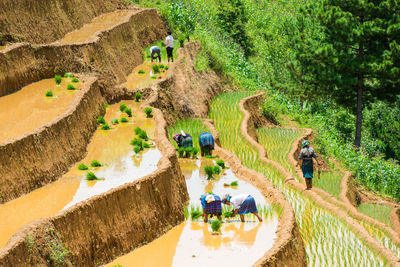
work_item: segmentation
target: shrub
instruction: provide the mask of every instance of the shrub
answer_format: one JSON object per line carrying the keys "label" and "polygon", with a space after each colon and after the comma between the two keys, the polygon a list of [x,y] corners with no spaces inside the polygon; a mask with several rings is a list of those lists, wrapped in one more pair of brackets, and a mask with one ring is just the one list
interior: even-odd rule
{"label": "shrub", "polygon": [[77,89],[74,85],[70,84],[67,85],[67,90],[76,90]]}
{"label": "shrub", "polygon": [[83,163],[82,163],[78,165],[78,170],[88,170],[89,169],[88,166],[87,166]]}
{"label": "shrub", "polygon": [[208,165],[204,167],[204,170],[207,175],[207,179],[211,179],[213,178],[214,170],[213,166]]}
{"label": "shrub", "polygon": [[123,117],[120,119],[121,124],[122,123],[126,123],[129,122],[127,118]]}
{"label": "shrub", "polygon": [[53,97],[53,92],[51,90],[47,90],[49,91],[46,91],[45,96],[48,97]]}
{"label": "shrub", "polygon": [[137,127],[134,128],[134,131],[136,135],[140,135],[138,134],[143,130],[141,128],[137,126]]}
{"label": "shrub", "polygon": [[88,172],[86,175],[86,180],[101,180],[92,172]]}
{"label": "shrub", "polygon": [[180,158],[183,158],[185,155],[185,149],[183,147],[179,147],[181,148],[178,148],[178,154]]}
{"label": "shrub", "polygon": [[154,74],[160,73],[160,69],[159,65],[153,65],[152,68]]}
{"label": "shrub", "polygon": [[65,73],[64,76],[64,78],[72,78],[75,76],[73,74],[69,73]]}
{"label": "shrub", "polygon": [[153,117],[152,116],[151,112],[152,114],[152,108],[150,107],[146,107],[144,110],[145,114],[146,112],[146,117],[149,118]]}
{"label": "shrub", "polygon": [[103,130],[109,130],[112,128],[106,123],[104,123],[101,128]]}
{"label": "shrub", "polygon": [[55,75],[54,79],[56,84],[56,85],[60,85],[62,80],[62,77],[59,75]]}
{"label": "shrub", "polygon": [[217,159],[216,164],[222,168],[223,169],[227,168],[225,166],[225,162],[222,160],[218,160]]}
{"label": "shrub", "polygon": [[137,154],[142,150],[141,147],[140,147],[136,145],[133,147],[134,152]]}
{"label": "shrub", "polygon": [[138,74],[145,74],[145,71],[142,69],[141,68],[138,72]]}
{"label": "shrub", "polygon": [[232,186],[238,186],[238,181],[234,181],[229,184]]}
{"label": "shrub", "polygon": [[192,220],[199,219],[197,218],[201,217],[202,213],[200,211],[196,210],[192,210],[191,212],[191,216]]}
{"label": "shrub", "polygon": [[113,118],[111,121],[112,124],[118,124],[119,122],[117,118]]}
{"label": "shrub", "polygon": [[104,117],[103,116],[99,116],[97,119],[97,123],[104,124],[106,123]]}
{"label": "shrub", "polygon": [[95,160],[93,160],[90,164],[91,167],[101,167],[102,165],[99,161]]}
{"label": "shrub", "polygon": [[74,77],[74,78],[71,79],[71,82],[75,83],[79,83],[80,81],[80,80]]}
{"label": "shrub", "polygon": [[127,109],[127,105],[125,104],[121,104],[119,107],[120,111],[123,112]]}
{"label": "shrub", "polygon": [[220,220],[216,219],[218,220],[214,220],[211,224],[211,228],[213,232],[218,232],[222,224]]}
{"label": "shrub", "polygon": [[218,166],[214,166],[213,169],[214,174],[220,174],[221,172],[221,168]]}
{"label": "shrub", "polygon": [[139,92],[138,91],[135,95],[135,101],[138,102],[139,102],[142,96],[143,95]]}
{"label": "shrub", "polygon": [[132,117],[132,110],[129,108],[125,109],[124,112],[129,116],[127,117]]}
{"label": "shrub", "polygon": [[138,133],[139,138],[140,138],[147,141],[148,140],[149,140],[148,136],[146,132],[147,131],[141,130],[139,134]]}
{"label": "shrub", "polygon": [[197,154],[199,153],[199,148],[195,147],[194,147],[192,151],[192,158],[197,158]]}

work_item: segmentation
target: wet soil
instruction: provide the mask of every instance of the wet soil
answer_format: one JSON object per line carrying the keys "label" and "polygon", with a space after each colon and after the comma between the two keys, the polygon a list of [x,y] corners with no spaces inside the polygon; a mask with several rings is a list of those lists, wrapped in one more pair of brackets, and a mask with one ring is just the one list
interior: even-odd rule
{"label": "wet soil", "polygon": [[[123,85],[129,90],[133,90],[139,88],[143,88],[147,87],[161,79],[166,76],[166,72],[164,69],[160,69],[160,73],[153,73],[152,66],[162,64],[165,66],[169,66],[169,62],[160,62],[162,63],[154,62],[147,61],[142,64],[138,66],[133,70],[131,74],[129,74],[127,78],[127,82]],[[143,74],[139,74],[139,70],[143,70],[144,72]]]}
{"label": "wet soil", "polygon": [[135,137],[134,128],[138,126],[145,130],[150,138],[154,138],[154,120],[146,118],[144,113],[140,108],[140,104],[132,101],[123,101],[108,108],[105,117],[106,122],[110,124],[113,118],[128,117],[119,111],[119,105],[124,103],[132,109],[134,117],[129,119],[129,123],[121,123],[117,125],[112,125],[112,129],[107,131],[98,129],[95,133],[88,147],[88,152],[82,162],[89,166],[92,160],[97,160],[105,165],[90,170],[103,179],[98,181],[85,181],[86,171],[81,171],[76,168],[78,164],[73,166],[70,171],[57,181],[10,202],[0,205],[0,218],[4,218],[0,222],[0,247],[4,246],[12,235],[21,227],[37,219],[51,216],[62,210],[91,197],[100,194],[123,184],[128,183],[151,173],[157,169],[157,165],[162,155],[155,147],[146,150],[135,156],[130,141]]}
{"label": "wet soil", "polygon": [[[209,223],[204,223],[202,219],[196,220],[189,220],[176,227],[157,240],[115,260],[106,266],[114,266],[119,263],[123,266],[132,266],[133,263],[138,266],[207,266],[222,264],[232,266],[251,266],[273,246],[278,222],[277,217],[267,218],[261,223],[252,215],[246,215],[246,222],[242,223],[238,218],[224,219],[220,234],[213,234]],[[200,207],[200,195],[211,191],[222,197],[226,192],[232,195],[243,193],[250,193],[255,199],[259,206],[265,207],[269,206],[262,194],[254,187],[247,183],[238,179],[230,169],[226,169],[223,174],[217,176],[215,180],[207,180],[204,170],[204,166],[214,164],[212,160],[196,160],[180,159],[181,170],[185,176],[190,199],[190,207]],[[233,181],[239,181],[239,187],[227,187],[223,186]]]}
{"label": "wet soil", "polygon": [[[77,94],[77,90],[67,90],[67,85],[71,83],[77,88],[82,88],[83,83],[72,83],[70,78],[64,78],[58,87],[53,79],[46,79],[31,84],[12,94],[4,96],[0,98],[0,144],[19,137],[36,129],[51,121],[57,117],[67,111]],[[44,96],[49,89],[53,92],[53,97]]]}

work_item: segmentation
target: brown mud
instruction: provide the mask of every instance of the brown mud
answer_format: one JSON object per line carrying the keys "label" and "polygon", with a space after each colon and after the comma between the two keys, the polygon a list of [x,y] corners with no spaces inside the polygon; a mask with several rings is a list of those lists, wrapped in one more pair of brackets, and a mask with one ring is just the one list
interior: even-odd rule
{"label": "brown mud", "polygon": [[[132,90],[149,87],[151,84],[155,83],[159,79],[161,79],[165,77],[167,71],[163,69],[161,69],[160,73],[153,73],[152,66],[157,65],[159,65],[159,63],[153,63],[149,61],[145,61],[144,63],[138,66],[128,75],[126,83],[123,86],[128,90]],[[165,62],[160,63],[166,66],[169,66],[169,63]],[[138,72],[142,69],[145,73],[141,74]]]}
{"label": "brown mud", "polygon": [[[242,99],[239,105],[241,110],[245,115],[244,119],[241,126],[241,131],[245,138],[255,147],[259,150],[260,158],[265,163],[274,165],[279,170],[287,177],[286,183],[293,187],[297,190],[308,196],[320,205],[323,205],[325,209],[334,214],[339,218],[344,220],[352,230],[358,234],[361,238],[365,240],[366,244],[373,248],[394,266],[400,266],[400,260],[393,251],[387,249],[379,242],[369,234],[367,230],[354,219],[348,215],[352,208],[345,204],[339,201],[334,197],[324,191],[314,187],[312,190],[305,190],[305,183],[302,178],[302,183],[297,182],[292,175],[282,166],[280,164],[267,159],[264,147],[257,143],[248,133],[248,127],[254,127],[254,123],[251,122],[251,116],[246,107],[255,103],[258,103],[265,93],[261,93],[259,94]],[[307,132],[294,143],[291,151],[288,156],[289,161],[295,169],[298,177],[303,177],[300,168],[296,166],[297,164],[297,157],[301,140],[306,139],[311,136],[312,132],[309,128]],[[341,206],[348,208],[343,210]]]}

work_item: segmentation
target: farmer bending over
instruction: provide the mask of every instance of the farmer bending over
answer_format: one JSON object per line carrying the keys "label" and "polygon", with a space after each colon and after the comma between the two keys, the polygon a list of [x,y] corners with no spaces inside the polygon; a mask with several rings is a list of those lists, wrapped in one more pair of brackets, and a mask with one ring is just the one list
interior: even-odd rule
{"label": "farmer bending over", "polygon": [[158,57],[160,63],[161,61],[161,51],[159,47],[157,46],[153,46],[150,48],[151,58],[151,62]]}
{"label": "farmer bending over", "polygon": [[249,213],[253,213],[258,219],[261,223],[263,221],[261,217],[258,213],[258,212],[254,198],[251,195],[247,194],[243,194],[237,195],[233,197],[228,194],[223,197],[222,203],[226,204],[227,205],[233,205],[234,210],[230,217],[233,217],[237,215],[235,214],[239,214],[240,216],[241,221],[244,222],[244,215]]}
{"label": "farmer bending over", "polygon": [[174,62],[173,55],[173,39],[172,32],[170,31],[167,32],[168,36],[166,38],[166,43],[165,41],[167,54],[168,60],[169,63],[171,59],[172,62]]}
{"label": "farmer bending over", "polygon": [[214,150],[214,139],[211,133],[207,132],[203,132],[205,133],[201,133],[199,137],[199,141],[201,152],[201,156],[213,155],[212,154],[212,150]]}
{"label": "farmer bending over", "polygon": [[180,134],[175,134],[173,137],[173,138],[176,142],[179,148],[182,147],[184,148],[189,147],[193,147],[192,135],[185,133],[182,129]]}
{"label": "farmer bending over", "polygon": [[303,177],[305,178],[306,184],[306,190],[310,190],[312,188],[313,168],[313,158],[317,162],[318,166],[320,165],[315,152],[313,148],[309,146],[309,141],[307,140],[303,140],[302,143],[302,148],[299,155],[298,160],[298,162],[296,166],[299,166],[300,160],[302,160],[302,167]]}
{"label": "farmer bending over", "polygon": [[221,198],[217,195],[210,193],[209,194],[203,195],[201,196],[200,200],[203,208],[203,212],[204,222],[208,222],[208,215],[211,215],[211,217],[216,216],[220,221],[221,219],[222,210],[221,205]]}

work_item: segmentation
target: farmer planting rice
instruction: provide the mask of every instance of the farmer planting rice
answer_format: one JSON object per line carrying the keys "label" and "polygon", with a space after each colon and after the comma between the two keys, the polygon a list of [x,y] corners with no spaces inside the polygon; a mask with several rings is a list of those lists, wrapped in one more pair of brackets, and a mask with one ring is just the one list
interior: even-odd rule
{"label": "farmer planting rice", "polygon": [[261,217],[258,213],[258,212],[254,198],[251,195],[247,194],[243,194],[237,195],[233,197],[228,194],[223,197],[222,203],[223,203],[229,206],[231,203],[234,209],[233,212],[230,217],[235,217],[238,213],[240,216],[240,218],[243,223],[244,221],[244,215],[249,213],[253,213],[258,219],[261,223],[263,221]]}
{"label": "farmer planting rice", "polygon": [[165,41],[167,54],[168,60],[168,62],[174,62],[173,55],[173,39],[172,32],[170,31],[167,32],[168,36],[166,38],[166,43]]}
{"label": "farmer planting rice", "polygon": [[161,61],[161,51],[159,47],[157,46],[153,46],[150,48],[151,58],[151,62],[158,57],[160,63]]}
{"label": "farmer planting rice", "polygon": [[210,193],[209,194],[203,195],[200,198],[201,203],[203,208],[203,214],[204,222],[208,222],[208,216],[211,215],[211,217],[216,216],[220,221],[221,219],[222,210],[221,205],[221,198],[217,195]]}
{"label": "farmer planting rice", "polygon": [[313,148],[309,146],[309,141],[307,140],[303,140],[302,143],[302,148],[299,155],[298,160],[298,162],[296,166],[299,166],[300,160],[302,160],[302,167],[303,177],[305,178],[306,184],[306,190],[310,190],[312,188],[313,168],[313,160],[314,158],[317,163],[319,167],[319,164],[316,153],[315,153]]}
{"label": "farmer planting rice", "polygon": [[185,148],[189,147],[193,147],[192,135],[186,133],[182,130],[181,129],[181,133],[175,134],[173,137],[173,138],[176,142],[179,148],[181,147]]}
{"label": "farmer planting rice", "polygon": [[204,132],[199,135],[199,141],[201,152],[201,156],[213,155],[212,154],[212,150],[214,150],[214,139],[211,133],[207,132]]}

